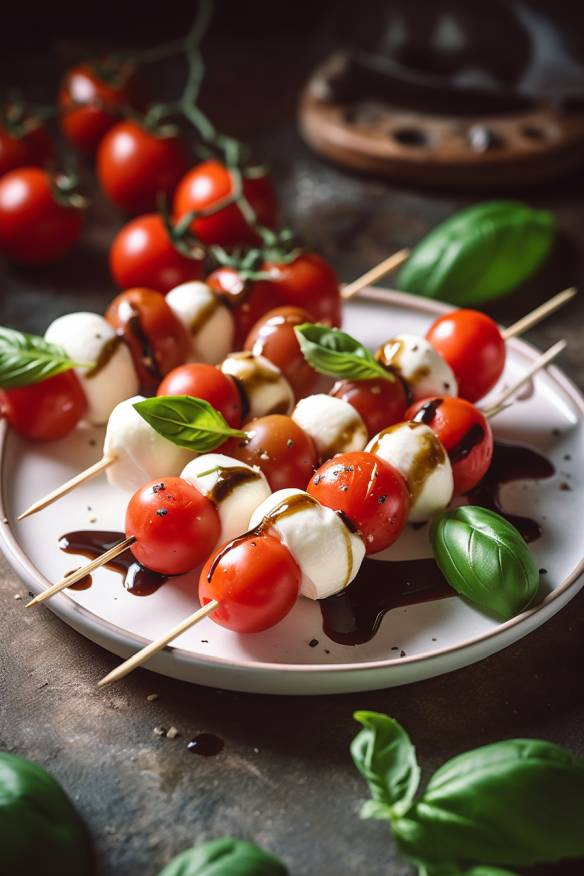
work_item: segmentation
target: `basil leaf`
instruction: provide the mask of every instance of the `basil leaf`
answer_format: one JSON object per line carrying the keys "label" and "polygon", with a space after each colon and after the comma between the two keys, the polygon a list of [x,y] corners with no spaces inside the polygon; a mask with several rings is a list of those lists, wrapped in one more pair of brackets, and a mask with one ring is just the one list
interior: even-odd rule
{"label": "basil leaf", "polygon": [[253,843],[237,839],[223,838],[202,843],[198,847],[187,850],[177,856],[160,872],[158,876],[288,876],[288,870],[276,857],[264,851]]}
{"label": "basil leaf", "polygon": [[522,537],[512,524],[496,513],[477,506],[464,506],[444,513],[433,524],[430,534],[434,555],[439,567],[450,585],[462,596],[484,611],[504,620],[509,619],[528,608],[536,597],[539,589],[539,573],[534,559]]}
{"label": "basil leaf", "polygon": [[0,389],[12,389],[25,386],[39,382],[80,365],[84,366],[92,363],[77,363],[69,358],[64,349],[57,345],[47,342],[44,338],[21,332],[5,327],[0,327]]}
{"label": "basil leaf", "polygon": [[353,761],[367,782],[373,799],[364,805],[361,817],[379,819],[384,817],[390,820],[405,813],[410,807],[417,790],[420,778],[420,770],[416,760],[415,750],[407,734],[398,722],[386,715],[369,711],[356,711],[353,717],[364,726],[352,742],[351,751]]}
{"label": "basil leaf", "polygon": [[173,443],[199,453],[212,451],[230,437],[246,437],[246,432],[230,428],[222,414],[207,401],[199,398],[184,395],[182,396],[161,396],[149,398],[133,404],[134,409],[151,425],[154,430]]}
{"label": "basil leaf", "polygon": [[306,323],[294,328],[302,353],[309,364],[319,373],[336,378],[362,380],[380,378],[395,382],[395,375],[379,363],[365,347],[349,335],[339,330],[316,324]]}
{"label": "basil leaf", "polygon": [[416,245],[398,277],[398,288],[404,291],[439,299],[463,306],[478,304],[511,292],[537,270],[548,256],[555,236],[556,224],[553,215],[547,211],[535,210],[517,201],[492,201],[472,206],[454,215],[436,227]]}
{"label": "basil leaf", "polygon": [[584,832],[581,827],[584,810],[584,760],[561,747],[541,740],[511,739],[482,747],[452,758],[432,776],[423,795],[402,819],[394,820],[392,827],[398,846],[404,854],[426,866],[429,874],[451,867],[453,873],[462,872],[474,861],[482,861],[492,866],[524,866],[584,856]]}

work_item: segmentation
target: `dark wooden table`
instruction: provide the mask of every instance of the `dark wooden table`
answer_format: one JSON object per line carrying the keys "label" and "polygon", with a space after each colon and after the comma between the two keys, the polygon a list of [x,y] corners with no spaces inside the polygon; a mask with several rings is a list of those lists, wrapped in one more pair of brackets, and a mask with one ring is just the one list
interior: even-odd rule
{"label": "dark wooden table", "polygon": [[[0,559],[0,747],[39,761],[64,783],[85,818],[95,841],[98,872],[104,876],[154,876],[175,852],[205,839],[229,834],[251,838],[283,857],[294,876],[411,873],[398,857],[383,823],[358,821],[358,810],[366,791],[351,762],[347,748],[357,728],[351,717],[356,708],[378,709],[394,715],[411,733],[426,775],[450,755],[479,744],[509,736],[542,736],[584,753],[584,592],[540,630],[496,656],[450,675],[398,689],[344,696],[303,698],[251,696],[177,683],[141,670],[116,687],[98,692],[95,682],[118,661],[68,628],[46,610],[24,612],[24,586]],[[423,192],[347,174],[315,158],[301,142],[295,126],[295,102],[300,83],[326,48],[324,40],[304,43],[282,29],[267,43],[216,39],[211,48],[205,101],[220,126],[255,143],[272,163],[286,219],[302,232],[309,244],[333,261],[342,279],[348,281],[392,251],[412,243],[440,220],[475,197]],[[1,265],[0,323],[40,332],[57,314],[80,308],[102,311],[113,292],[106,261],[108,245],[123,217],[99,200],[81,247],[69,260],[49,269],[27,270]],[[494,313],[506,323],[570,282],[581,280],[584,251],[584,204],[582,175],[553,186],[513,194],[555,211],[563,234],[549,267],[525,290],[498,305]],[[584,387],[583,297],[529,335],[542,349],[563,335],[571,342],[561,364]],[[34,81],[42,93],[56,76],[51,58],[24,51],[10,60],[10,82]],[[223,753],[204,759],[187,751],[187,742],[200,731],[212,731],[225,741]],[[538,869],[539,874],[581,873],[581,865]],[[155,735],[154,728],[175,726],[180,733],[174,740]],[[253,95],[247,105],[239,96]]]}

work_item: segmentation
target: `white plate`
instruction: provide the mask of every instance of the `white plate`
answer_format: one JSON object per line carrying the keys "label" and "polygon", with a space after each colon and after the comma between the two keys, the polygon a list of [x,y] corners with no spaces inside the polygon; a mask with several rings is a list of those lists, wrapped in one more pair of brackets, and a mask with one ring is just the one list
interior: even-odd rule
{"label": "white plate", "polygon": [[[539,566],[545,568],[546,595],[535,608],[501,625],[454,597],[394,610],[386,615],[376,636],[365,645],[340,646],[324,636],[319,606],[303,598],[284,622],[266,633],[239,637],[206,619],[149,662],[147,668],[169,676],[211,686],[253,692],[288,694],[342,693],[404,684],[454,670],[506,647],[548,620],[576,594],[583,582],[578,577],[584,566],[582,542],[578,524],[584,517],[584,473],[573,461],[582,459],[584,401],[578,390],[557,368],[537,376],[532,394],[497,417],[494,426],[496,437],[533,446],[552,459],[558,474],[549,480],[513,483],[503,490],[505,509],[544,519],[544,535],[533,546]],[[37,446],[2,433],[0,450],[2,457],[1,547],[16,571],[35,594],[79,564],[76,559],[58,550],[58,538],[65,532],[78,529],[122,529],[127,496],[110,488],[102,475],[53,506],[16,525],[11,522],[31,502],[98,458],[102,437],[100,430],[80,429],[66,440]],[[102,568],[94,576],[93,586],[85,591],[65,592],[48,602],[51,609],[69,625],[117,655],[125,657],[178,622],[196,607],[195,584],[187,575],[168,583],[153,595],[141,599],[124,591],[119,574]],[[346,329],[372,348],[399,331],[423,333],[436,315],[449,309],[441,304],[397,293],[371,290],[365,299],[352,302],[346,308]],[[387,553],[394,559],[430,556],[426,529],[409,533]],[[521,340],[509,343],[507,366],[502,382],[517,378],[538,353]],[[386,575],[391,568],[382,562],[379,572]],[[559,488],[568,481],[571,490]]]}

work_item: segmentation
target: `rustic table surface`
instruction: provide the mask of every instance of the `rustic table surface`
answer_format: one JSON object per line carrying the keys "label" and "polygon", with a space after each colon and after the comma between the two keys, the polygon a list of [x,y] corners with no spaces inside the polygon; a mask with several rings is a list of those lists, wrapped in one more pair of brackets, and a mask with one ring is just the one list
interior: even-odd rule
{"label": "rustic table surface", "polygon": [[[64,783],[88,823],[95,845],[99,875],[152,876],[178,851],[202,840],[228,834],[251,838],[283,857],[293,876],[411,873],[395,851],[384,823],[358,821],[358,810],[366,791],[351,762],[347,748],[356,729],[351,713],[360,707],[393,714],[410,732],[426,774],[461,750],[507,736],[542,736],[584,753],[584,592],[529,638],[476,665],[442,677],[403,688],[345,696],[303,698],[252,696],[174,682],[141,670],[113,689],[97,690],[96,683],[118,660],[67,627],[46,610],[24,612],[24,586],[1,558],[0,563],[0,747],[39,761]],[[266,44],[216,39],[211,44],[205,103],[223,128],[256,144],[273,166],[286,220],[301,232],[309,244],[333,262],[341,278],[348,281],[392,251],[412,243],[436,223],[476,197],[421,191],[349,174],[320,160],[303,144],[295,127],[295,104],[300,85],[327,48],[323,40],[302,45],[282,29]],[[57,315],[80,307],[102,311],[114,292],[107,268],[108,245],[124,218],[99,198],[81,246],[69,260],[48,269],[25,270],[1,264],[0,323],[39,332]],[[549,266],[534,282],[491,312],[506,323],[571,282],[581,281],[584,250],[584,201],[582,174],[550,186],[512,194],[554,211],[561,227],[561,237]],[[562,336],[570,343],[561,363],[578,384],[584,387],[583,296],[530,334],[529,339],[543,349]],[[49,56],[23,51],[3,66],[4,80],[40,83],[40,92],[56,80],[56,66]],[[189,740],[203,730],[222,737],[225,749],[215,757],[197,757],[186,748]],[[533,871],[542,874],[581,874],[581,864]],[[173,739],[155,735],[154,728],[174,726],[180,734]],[[238,96],[254,95],[248,104]]]}

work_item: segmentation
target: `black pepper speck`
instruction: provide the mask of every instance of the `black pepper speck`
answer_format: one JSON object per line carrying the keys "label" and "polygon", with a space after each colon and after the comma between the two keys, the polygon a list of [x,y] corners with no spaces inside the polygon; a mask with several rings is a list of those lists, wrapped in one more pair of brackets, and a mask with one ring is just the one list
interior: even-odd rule
{"label": "black pepper speck", "polygon": [[164,508],[161,508],[156,510],[156,515],[160,517],[164,517],[168,514],[168,510]]}

